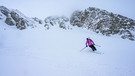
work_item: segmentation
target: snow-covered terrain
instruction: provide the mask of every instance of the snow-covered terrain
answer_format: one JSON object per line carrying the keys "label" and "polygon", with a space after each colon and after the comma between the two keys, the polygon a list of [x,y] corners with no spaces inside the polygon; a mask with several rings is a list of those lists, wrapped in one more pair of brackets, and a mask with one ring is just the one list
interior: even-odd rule
{"label": "snow-covered terrain", "polygon": [[[134,76],[135,74],[135,46],[134,48],[135,43],[134,41],[126,40],[122,39],[117,36],[114,36],[108,37],[89,31],[88,30],[75,27],[74,26],[72,30],[66,30],[59,28],[56,26],[53,27],[48,30],[44,30],[46,29],[41,25],[40,25],[36,28],[30,28],[23,30],[19,30],[14,26],[10,26],[10,27],[3,22],[0,22],[0,76]],[[96,45],[100,45],[102,47],[96,46],[98,52],[101,52],[105,54],[99,54],[93,53],[91,49],[88,47],[83,50],[80,52],[81,49],[85,47],[85,42],[87,37],[88,37],[92,38]]]}

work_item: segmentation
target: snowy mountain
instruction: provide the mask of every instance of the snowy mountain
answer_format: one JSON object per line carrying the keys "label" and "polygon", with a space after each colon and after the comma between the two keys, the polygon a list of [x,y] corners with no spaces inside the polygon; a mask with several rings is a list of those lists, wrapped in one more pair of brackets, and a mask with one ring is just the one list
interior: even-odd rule
{"label": "snowy mountain", "polygon": [[[1,12],[0,13],[0,76],[135,76],[135,60],[133,59],[135,55],[135,49],[134,45],[135,45],[134,41],[132,41],[120,39],[118,35],[115,35],[110,37],[104,36],[100,34],[96,34],[95,32],[88,30],[76,27],[75,25],[73,28],[71,24],[70,26],[69,19],[66,17],[54,17],[50,16],[44,19],[45,23],[42,24],[42,20],[39,19],[35,17],[32,19],[27,17],[16,11],[16,15],[19,14],[18,18],[23,18],[27,25],[25,30],[18,30],[15,25],[9,27],[5,22],[7,16]],[[92,52],[91,48],[88,47],[84,49],[87,36],[88,37],[89,37],[94,41],[96,45],[95,46],[97,49],[97,53]],[[11,14],[10,20],[13,20],[13,23],[16,23],[16,16],[14,19]],[[32,26],[34,26],[29,24],[35,24],[34,28],[27,28]],[[65,30],[65,28],[68,29],[68,26],[73,29]],[[45,26],[45,25],[49,26],[49,31]],[[64,26],[66,27],[61,27]]]}
{"label": "snowy mountain", "polygon": [[[24,14],[17,10],[11,9],[9,9],[3,6],[0,6],[0,10],[2,18],[1,19],[5,20],[5,23],[11,26],[16,26],[18,29],[23,30],[21,29],[26,29],[27,25],[28,26],[34,27],[35,26],[35,22],[30,18],[25,16]],[[22,22],[23,22],[23,23],[22,24]]]}
{"label": "snowy mountain", "polygon": [[135,40],[135,36],[134,38],[135,33],[133,33],[135,30],[135,20],[131,19],[121,15],[117,14],[113,14],[112,12],[107,12],[109,11],[99,9],[94,7],[90,7],[88,8],[83,11],[78,11],[78,10],[74,12],[73,13],[70,19],[70,23],[74,26],[85,27],[88,29],[92,30],[97,33],[100,33],[107,36],[113,35],[117,34],[121,36],[121,38],[125,39],[134,40]]}
{"label": "snowy mountain", "polygon": [[120,36],[124,39],[128,39],[134,41],[135,39],[135,32],[134,34],[135,28],[135,20],[133,20],[131,19],[118,14],[114,14],[106,11],[107,10],[102,10],[97,8],[91,7],[88,8],[83,11],[77,11],[73,12],[73,13],[69,20],[69,18],[65,16],[58,17],[50,16],[46,17],[44,21],[36,17],[30,18],[25,16],[24,14],[17,10],[11,9],[9,9],[3,6],[0,6],[0,19],[6,20],[5,21],[5,23],[11,26],[17,25],[16,26],[19,30],[25,29],[30,26],[32,27],[36,27],[38,23],[39,24],[44,25],[45,29],[49,29],[51,27],[55,25],[59,26],[60,28],[67,29],[71,29],[71,25],[75,26],[76,25],[80,27],[84,27],[90,30],[92,30],[97,33],[100,33],[107,36],[116,35],[116,34]]}
{"label": "snowy mountain", "polygon": [[46,17],[44,21],[45,21],[45,23],[44,27],[47,29],[48,29],[53,26],[58,26],[58,27],[66,30],[67,29],[72,29],[71,26],[69,22],[69,18],[65,16],[59,16],[61,17],[56,16],[58,17],[54,16],[56,17],[52,16],[48,16],[50,17]]}
{"label": "snowy mountain", "polygon": [[3,6],[0,6],[0,19],[6,23],[7,25],[14,26],[16,25],[17,28],[21,30],[24,29],[25,29],[30,26],[32,27],[36,27],[37,23],[38,24],[44,25],[45,29],[49,29],[51,27],[55,25],[57,25],[61,28],[65,29],[69,29],[70,28],[69,25],[69,18],[64,16],[58,17],[54,16],[56,17],[50,16],[46,17],[44,21],[36,17],[30,18],[25,16],[24,14],[17,10],[11,9],[9,9]]}

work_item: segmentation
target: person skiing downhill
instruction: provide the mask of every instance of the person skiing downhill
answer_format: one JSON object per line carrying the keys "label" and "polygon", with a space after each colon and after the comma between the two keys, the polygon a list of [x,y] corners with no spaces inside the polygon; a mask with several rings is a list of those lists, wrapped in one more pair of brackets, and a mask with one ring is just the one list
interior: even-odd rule
{"label": "person skiing downhill", "polygon": [[94,51],[96,51],[96,49],[94,45],[95,45],[93,41],[91,40],[93,39],[87,38],[86,39],[86,47],[88,47],[88,46]]}

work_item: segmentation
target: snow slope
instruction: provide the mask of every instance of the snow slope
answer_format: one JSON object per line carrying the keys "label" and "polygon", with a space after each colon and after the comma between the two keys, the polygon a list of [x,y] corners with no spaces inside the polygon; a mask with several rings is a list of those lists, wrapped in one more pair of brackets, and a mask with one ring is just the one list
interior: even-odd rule
{"label": "snow slope", "polygon": [[[56,27],[49,29],[51,30],[46,30],[40,25],[42,27],[39,27],[31,29],[30,28],[25,30],[17,30],[13,25],[13,28],[8,26],[1,22],[0,24],[4,24],[0,27],[0,76],[134,76],[135,74],[135,59],[133,59],[135,55],[135,46],[134,48],[135,43],[134,41],[124,40],[123,40],[117,36],[108,37],[97,34],[88,30],[75,27],[74,26],[72,30],[64,30]],[[84,50],[80,52],[81,49],[85,47],[86,36],[92,38],[95,43],[96,44],[102,46],[100,47],[96,46],[96,47],[99,52],[103,52],[105,54],[99,54],[93,53],[89,47],[85,48]]]}

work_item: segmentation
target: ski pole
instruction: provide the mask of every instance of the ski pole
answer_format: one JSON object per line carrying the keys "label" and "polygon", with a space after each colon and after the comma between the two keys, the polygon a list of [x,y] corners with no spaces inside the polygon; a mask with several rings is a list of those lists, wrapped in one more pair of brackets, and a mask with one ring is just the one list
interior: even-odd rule
{"label": "ski pole", "polygon": [[85,47],[81,49],[80,52],[86,48],[87,47]]}
{"label": "ski pole", "polygon": [[95,46],[102,47],[100,45],[96,45],[95,43]]}

